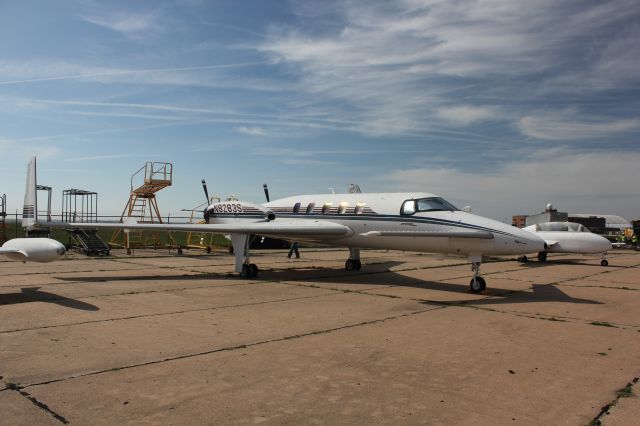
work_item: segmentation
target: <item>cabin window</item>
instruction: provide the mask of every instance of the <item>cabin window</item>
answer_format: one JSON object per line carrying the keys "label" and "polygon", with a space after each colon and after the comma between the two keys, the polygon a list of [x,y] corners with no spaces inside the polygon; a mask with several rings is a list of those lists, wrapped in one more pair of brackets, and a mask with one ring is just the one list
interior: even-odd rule
{"label": "cabin window", "polygon": [[315,206],[315,203],[311,202],[312,203],[309,203],[306,209],[306,214],[312,214],[314,210]]}
{"label": "cabin window", "polygon": [[358,215],[362,214],[364,209],[364,203],[357,203],[355,209],[355,214]]}
{"label": "cabin window", "polygon": [[400,211],[401,215],[410,215],[414,214],[416,210],[415,205],[415,200],[406,200],[403,204]]}
{"label": "cabin window", "polygon": [[347,210],[348,205],[349,204],[345,202],[340,204],[338,210],[338,214],[345,214]]}
{"label": "cabin window", "polygon": [[322,214],[326,214],[329,213],[332,206],[332,203],[325,203],[322,208]]}
{"label": "cabin window", "polygon": [[293,214],[298,214],[301,206],[301,202],[300,204],[299,202],[295,204],[293,208]]}

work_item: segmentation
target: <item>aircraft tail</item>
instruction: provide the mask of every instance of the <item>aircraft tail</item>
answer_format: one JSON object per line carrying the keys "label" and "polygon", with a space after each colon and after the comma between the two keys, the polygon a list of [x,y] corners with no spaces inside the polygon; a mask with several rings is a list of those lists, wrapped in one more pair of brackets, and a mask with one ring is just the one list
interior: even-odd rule
{"label": "aircraft tail", "polygon": [[37,223],[37,185],[36,162],[36,158],[34,155],[31,159],[28,165],[27,171],[25,195],[24,202],[22,220],[22,226],[28,229],[32,229]]}

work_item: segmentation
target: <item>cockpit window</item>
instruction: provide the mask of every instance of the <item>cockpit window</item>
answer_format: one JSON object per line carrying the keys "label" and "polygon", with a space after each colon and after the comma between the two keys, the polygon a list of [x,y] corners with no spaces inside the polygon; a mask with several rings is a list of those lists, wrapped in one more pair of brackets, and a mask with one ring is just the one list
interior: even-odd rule
{"label": "cockpit window", "polygon": [[416,200],[417,212],[437,211],[455,211],[460,210],[442,198],[438,197],[430,197]]}
{"label": "cockpit window", "polygon": [[573,232],[591,232],[584,225],[576,223],[570,222],[547,222],[545,223],[536,224],[536,231],[540,231]]}
{"label": "cockpit window", "polygon": [[401,215],[411,215],[415,213],[415,200],[405,200],[401,208]]}
{"label": "cockpit window", "polygon": [[403,204],[401,210],[401,215],[410,215],[418,212],[441,211],[458,211],[459,209],[447,201],[440,197],[431,197],[414,200],[406,200]]}

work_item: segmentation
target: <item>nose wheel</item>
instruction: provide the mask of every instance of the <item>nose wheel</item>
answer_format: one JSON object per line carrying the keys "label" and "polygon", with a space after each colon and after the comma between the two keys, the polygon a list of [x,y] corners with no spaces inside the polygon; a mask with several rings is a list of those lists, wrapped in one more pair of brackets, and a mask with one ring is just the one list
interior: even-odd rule
{"label": "nose wheel", "polygon": [[483,292],[486,288],[486,281],[480,275],[480,262],[472,262],[472,270],[474,275],[470,282],[470,288],[471,292],[476,293]]}
{"label": "nose wheel", "polygon": [[475,293],[483,292],[486,288],[486,283],[484,279],[482,277],[478,276],[479,277],[474,277],[471,279],[470,286],[470,290]]}

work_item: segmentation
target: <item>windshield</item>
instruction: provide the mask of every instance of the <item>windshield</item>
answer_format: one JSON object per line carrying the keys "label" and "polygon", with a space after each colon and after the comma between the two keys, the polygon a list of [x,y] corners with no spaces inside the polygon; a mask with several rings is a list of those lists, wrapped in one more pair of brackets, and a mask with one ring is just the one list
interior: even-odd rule
{"label": "windshield", "polygon": [[447,201],[440,197],[430,197],[414,200],[406,200],[403,204],[401,210],[401,214],[406,215],[411,215],[417,212],[442,211],[458,211],[459,209]]}
{"label": "windshield", "polygon": [[590,232],[586,227],[581,224],[570,222],[548,222],[544,223],[536,224],[536,231],[550,231],[573,232]]}
{"label": "windshield", "polygon": [[430,197],[416,200],[416,211],[420,212],[427,211],[455,211],[460,210],[453,205],[442,198],[438,197]]}

